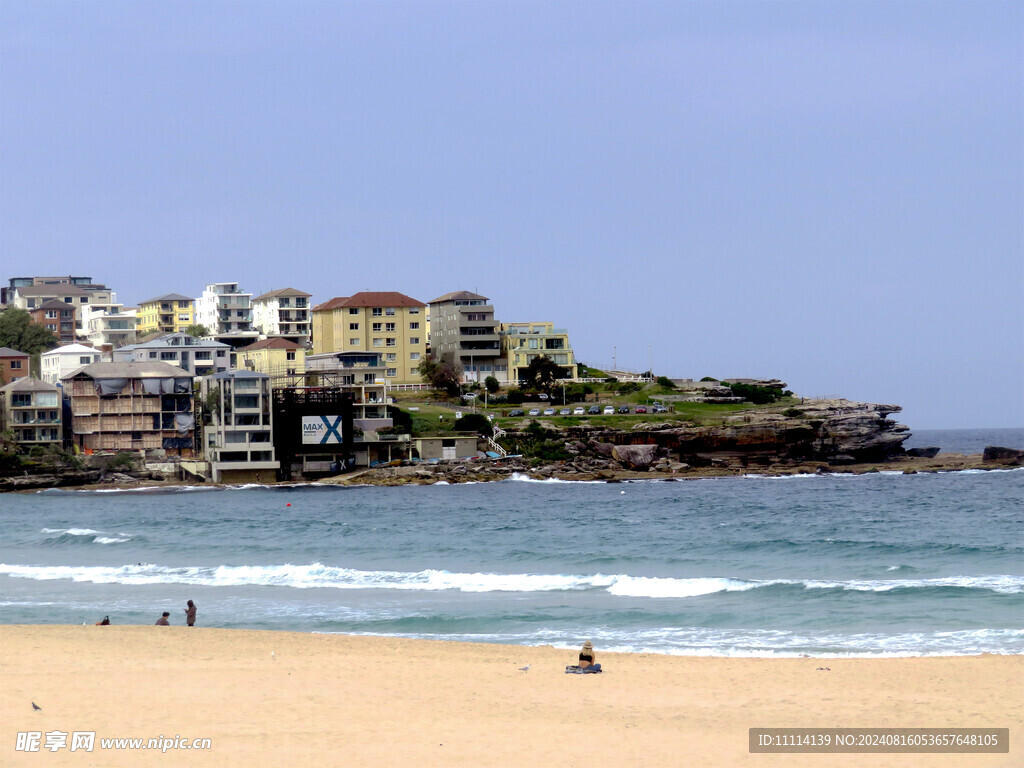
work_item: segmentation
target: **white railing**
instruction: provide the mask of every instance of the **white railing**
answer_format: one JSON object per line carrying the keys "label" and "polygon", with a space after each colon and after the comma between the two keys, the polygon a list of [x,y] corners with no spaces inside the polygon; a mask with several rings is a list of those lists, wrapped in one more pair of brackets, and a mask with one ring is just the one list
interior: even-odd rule
{"label": "white railing", "polygon": [[[492,438],[487,436],[483,436],[486,438],[487,443],[492,449],[495,452],[502,456],[503,458],[507,456],[507,451],[501,446]],[[497,435],[497,429],[495,433]]]}

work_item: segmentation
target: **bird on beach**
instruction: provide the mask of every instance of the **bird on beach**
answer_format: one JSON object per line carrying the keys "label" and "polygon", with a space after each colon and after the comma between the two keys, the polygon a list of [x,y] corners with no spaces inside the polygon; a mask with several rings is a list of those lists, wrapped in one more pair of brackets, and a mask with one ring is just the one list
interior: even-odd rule
{"label": "bird on beach", "polygon": [[39,707],[33,700],[32,705],[33,710],[37,711],[41,711],[42,709],[43,708]]}
{"label": "bird on beach", "polygon": [[276,653],[273,651],[272,650],[270,654],[272,661],[276,661]]}
{"label": "bird on beach", "polygon": [[521,671],[525,673],[529,671],[530,667],[530,664],[528,664],[524,666],[519,668],[519,671]]}

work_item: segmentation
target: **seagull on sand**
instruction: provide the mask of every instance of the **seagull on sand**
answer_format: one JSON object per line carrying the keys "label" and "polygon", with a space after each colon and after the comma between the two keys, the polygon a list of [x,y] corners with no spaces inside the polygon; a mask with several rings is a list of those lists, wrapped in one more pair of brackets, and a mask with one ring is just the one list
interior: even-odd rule
{"label": "seagull on sand", "polygon": [[525,673],[529,671],[530,667],[530,664],[528,664],[524,666],[519,668],[519,671],[521,671]]}
{"label": "seagull on sand", "polygon": [[39,707],[33,700],[32,705],[33,710],[39,711],[43,708]]}

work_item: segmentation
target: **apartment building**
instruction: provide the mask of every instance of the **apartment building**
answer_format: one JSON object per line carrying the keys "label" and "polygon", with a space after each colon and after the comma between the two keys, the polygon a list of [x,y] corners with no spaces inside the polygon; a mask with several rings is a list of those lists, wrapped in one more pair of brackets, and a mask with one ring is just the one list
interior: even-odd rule
{"label": "apartment building", "polygon": [[236,367],[273,376],[300,372],[304,369],[306,350],[305,346],[288,339],[277,337],[260,340],[251,345],[239,349],[236,353]]}
{"label": "apartment building", "polygon": [[255,328],[265,337],[281,337],[305,346],[310,342],[310,308],[309,301],[311,294],[292,288],[285,288],[268,292],[253,300],[253,320]]}
{"label": "apartment building", "polygon": [[209,416],[209,422],[203,429],[205,456],[210,463],[214,482],[262,482],[275,480],[280,465],[276,458],[273,440],[273,417],[271,384],[269,375],[251,371],[233,370],[218,373],[203,379],[201,385],[204,406]]}
{"label": "apartment building", "polygon": [[115,302],[98,302],[81,307],[79,311],[82,330],[79,332],[94,346],[107,348],[111,350],[135,343],[137,337],[136,326],[136,308],[126,309],[123,304]]}
{"label": "apartment building", "polygon": [[499,332],[499,323],[495,320],[494,309],[488,298],[468,291],[455,291],[430,301],[430,330],[431,352],[437,359],[448,359],[461,364],[465,381],[482,381],[491,375],[502,383],[508,380],[508,367],[502,348]]}
{"label": "apartment building", "polygon": [[543,355],[568,371],[567,378],[576,378],[578,370],[567,330],[555,328],[552,322],[538,322],[528,323],[514,322],[500,324],[503,352],[505,354],[509,380],[515,382],[522,378],[522,371],[529,366],[532,360]]}
{"label": "apartment building", "polygon": [[139,337],[154,333],[166,334],[186,331],[191,325],[195,324],[195,302],[192,298],[174,293],[170,293],[141,302],[136,315],[136,329]]}
{"label": "apartment building", "polygon": [[29,355],[25,353],[6,347],[0,347],[0,385],[10,383],[29,375]]}
{"label": "apartment building", "polygon": [[45,302],[28,311],[33,321],[45,327],[63,344],[69,344],[76,341],[76,310],[73,305],[54,299]]}
{"label": "apartment building", "polygon": [[349,297],[338,297],[313,308],[313,355],[335,352],[373,352],[378,354],[385,367],[384,377],[392,384],[421,383],[418,367],[426,351],[427,326],[426,315],[427,304],[397,292],[361,292]]}
{"label": "apartment building", "polygon": [[40,377],[44,382],[55,385],[59,385],[61,380],[79,368],[102,360],[102,353],[95,348],[76,343],[61,346],[40,354]]}
{"label": "apartment building", "polygon": [[[15,290],[30,288],[42,288],[48,290],[58,286],[78,288],[88,293],[95,293],[98,301],[112,301],[114,295],[105,285],[94,283],[92,277],[84,276],[37,276],[33,277],[18,277],[10,278],[7,286],[0,288],[0,306],[18,306],[26,310],[31,307],[15,303]],[[25,298],[36,298],[40,295],[46,296],[45,290],[41,294],[29,292],[24,294]]]}
{"label": "apartment building", "polygon": [[258,340],[259,334],[253,325],[252,294],[241,291],[238,283],[225,282],[208,284],[201,297],[196,300],[195,314],[197,323],[209,329],[211,338],[235,348],[246,346]]}
{"label": "apartment building", "polygon": [[62,408],[59,388],[34,377],[24,377],[0,388],[0,429],[13,431],[15,442],[24,449],[40,446],[46,447],[51,446],[62,447]]}
{"label": "apartment building", "polygon": [[232,367],[231,360],[232,348],[226,344],[206,339],[193,337],[183,331],[160,336],[151,340],[126,346],[113,352],[113,362],[145,362],[160,361],[180,368],[197,377],[207,376],[227,371]]}
{"label": "apartment building", "polygon": [[112,451],[162,449],[183,456],[192,456],[194,452],[193,379],[190,372],[164,362],[100,362],[82,367],[63,380],[64,392],[71,404],[73,440],[76,445],[87,453],[98,450]]}

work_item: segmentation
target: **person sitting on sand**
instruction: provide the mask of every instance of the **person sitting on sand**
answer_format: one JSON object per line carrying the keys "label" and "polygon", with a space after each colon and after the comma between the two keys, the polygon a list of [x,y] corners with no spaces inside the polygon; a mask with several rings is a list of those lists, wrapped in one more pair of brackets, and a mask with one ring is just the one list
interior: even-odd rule
{"label": "person sitting on sand", "polygon": [[101,626],[111,625],[110,624],[109,616],[105,615],[101,621],[96,622],[96,625]]}
{"label": "person sitting on sand", "polygon": [[186,620],[187,626],[192,627],[195,625],[197,607],[191,599],[187,601],[187,607],[185,608]]}
{"label": "person sitting on sand", "polygon": [[579,668],[593,672],[601,672],[601,665],[594,663],[595,655],[591,641],[588,640],[583,643],[579,656]]}
{"label": "person sitting on sand", "polygon": [[169,620],[170,612],[163,612],[161,616],[155,623],[155,625],[160,626],[170,626]]}

